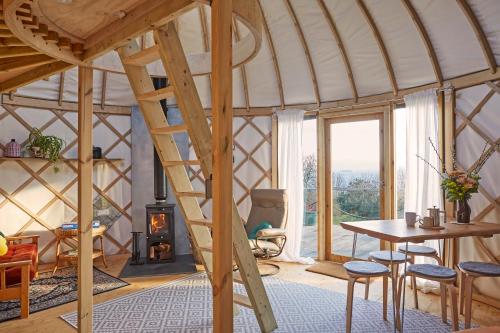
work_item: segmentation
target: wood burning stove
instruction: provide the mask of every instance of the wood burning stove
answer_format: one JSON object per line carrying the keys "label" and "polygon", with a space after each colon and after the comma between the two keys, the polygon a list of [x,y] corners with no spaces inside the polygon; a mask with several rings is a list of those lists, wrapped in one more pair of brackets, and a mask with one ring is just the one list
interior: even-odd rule
{"label": "wood burning stove", "polygon": [[171,262],[175,261],[175,245],[174,214],[174,204],[157,203],[156,204],[146,205],[146,218],[147,262],[152,263]]}

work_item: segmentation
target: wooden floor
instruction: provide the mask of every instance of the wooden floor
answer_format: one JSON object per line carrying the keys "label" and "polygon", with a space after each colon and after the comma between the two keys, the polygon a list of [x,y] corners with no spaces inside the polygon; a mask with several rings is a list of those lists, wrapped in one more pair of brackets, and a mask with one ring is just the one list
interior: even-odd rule
{"label": "wooden floor", "polygon": [[[18,319],[5,322],[0,324],[0,332],[31,333],[38,333],[55,332],[59,333],[70,332],[75,332],[75,330],[58,317],[61,315],[76,310],[77,302],[73,302],[33,314],[27,319],[22,320]],[[306,266],[287,263],[279,263],[281,269],[277,276],[282,279],[306,284],[338,292],[346,293],[347,283],[342,280],[305,271]],[[125,279],[130,285],[117,290],[94,296],[94,303],[100,303],[127,294],[148,288],[185,276],[186,275],[173,275],[169,276]],[[500,325],[500,310],[481,303],[473,303],[473,318],[476,323],[482,326]],[[419,302],[421,310],[438,315],[440,314],[440,303],[437,295],[419,293]],[[99,260],[96,260],[96,266],[114,276],[118,276],[128,256],[121,255],[108,257],[108,268],[103,268]],[[381,301],[381,281],[374,281],[370,289],[370,299]],[[355,295],[363,298],[364,289],[361,285],[357,285]],[[413,303],[411,297],[407,297],[407,306],[412,307]]]}

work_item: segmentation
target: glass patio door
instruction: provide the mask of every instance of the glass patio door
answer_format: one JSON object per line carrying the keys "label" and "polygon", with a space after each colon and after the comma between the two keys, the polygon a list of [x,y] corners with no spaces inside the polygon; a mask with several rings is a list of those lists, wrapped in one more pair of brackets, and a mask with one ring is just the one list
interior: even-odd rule
{"label": "glass patio door", "polygon": [[[353,233],[342,228],[339,223],[346,221],[351,222],[383,219],[384,211],[384,174],[383,155],[384,151],[383,114],[372,114],[368,115],[331,118],[325,122],[326,150],[325,166],[326,170],[326,241],[326,256],[328,260],[343,262],[350,259],[352,251]],[[380,249],[380,241],[365,235],[358,235],[356,254],[357,258],[367,258],[369,252]]]}

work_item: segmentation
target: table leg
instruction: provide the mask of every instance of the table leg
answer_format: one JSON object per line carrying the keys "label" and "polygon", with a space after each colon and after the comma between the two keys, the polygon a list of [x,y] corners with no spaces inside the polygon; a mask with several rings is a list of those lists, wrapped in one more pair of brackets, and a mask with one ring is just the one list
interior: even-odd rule
{"label": "table leg", "polygon": [[405,300],[406,280],[407,269],[408,253],[408,242],[406,242],[405,247],[405,258],[403,275],[402,296],[401,316],[401,333],[404,331],[404,320],[405,304]]}
{"label": "table leg", "polygon": [[351,259],[354,260],[355,258],[356,247],[357,239],[357,233],[355,232],[353,236],[353,240],[352,253]]}
{"label": "table leg", "polygon": [[[391,272],[392,288],[392,302],[393,322],[393,330],[395,333],[397,329],[396,316],[396,282],[394,278],[394,272]],[[390,254],[390,262],[391,270],[394,266],[393,257],[393,250],[392,252],[393,247],[393,243],[391,241],[389,250]]]}

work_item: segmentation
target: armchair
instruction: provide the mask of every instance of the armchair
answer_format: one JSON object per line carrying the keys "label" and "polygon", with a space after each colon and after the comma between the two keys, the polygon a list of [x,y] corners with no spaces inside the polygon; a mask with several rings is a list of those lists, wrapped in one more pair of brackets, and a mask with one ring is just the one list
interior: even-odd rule
{"label": "armchair", "polygon": [[283,250],[286,240],[285,229],[287,221],[287,194],[285,189],[255,189],[251,191],[251,197],[252,205],[248,220],[244,226],[248,235],[258,226],[265,222],[271,224],[272,228],[262,229],[257,231],[255,239],[249,239],[250,245],[256,258],[268,259],[274,257],[279,256]]}
{"label": "armchair", "polygon": [[[0,301],[7,300],[19,299],[21,304],[21,318],[27,318],[29,314],[29,283],[36,277],[38,270],[38,240],[39,236],[18,236],[14,237],[6,237],[8,245],[8,251],[5,255],[0,257]],[[23,243],[24,240],[31,240],[31,243]]]}

